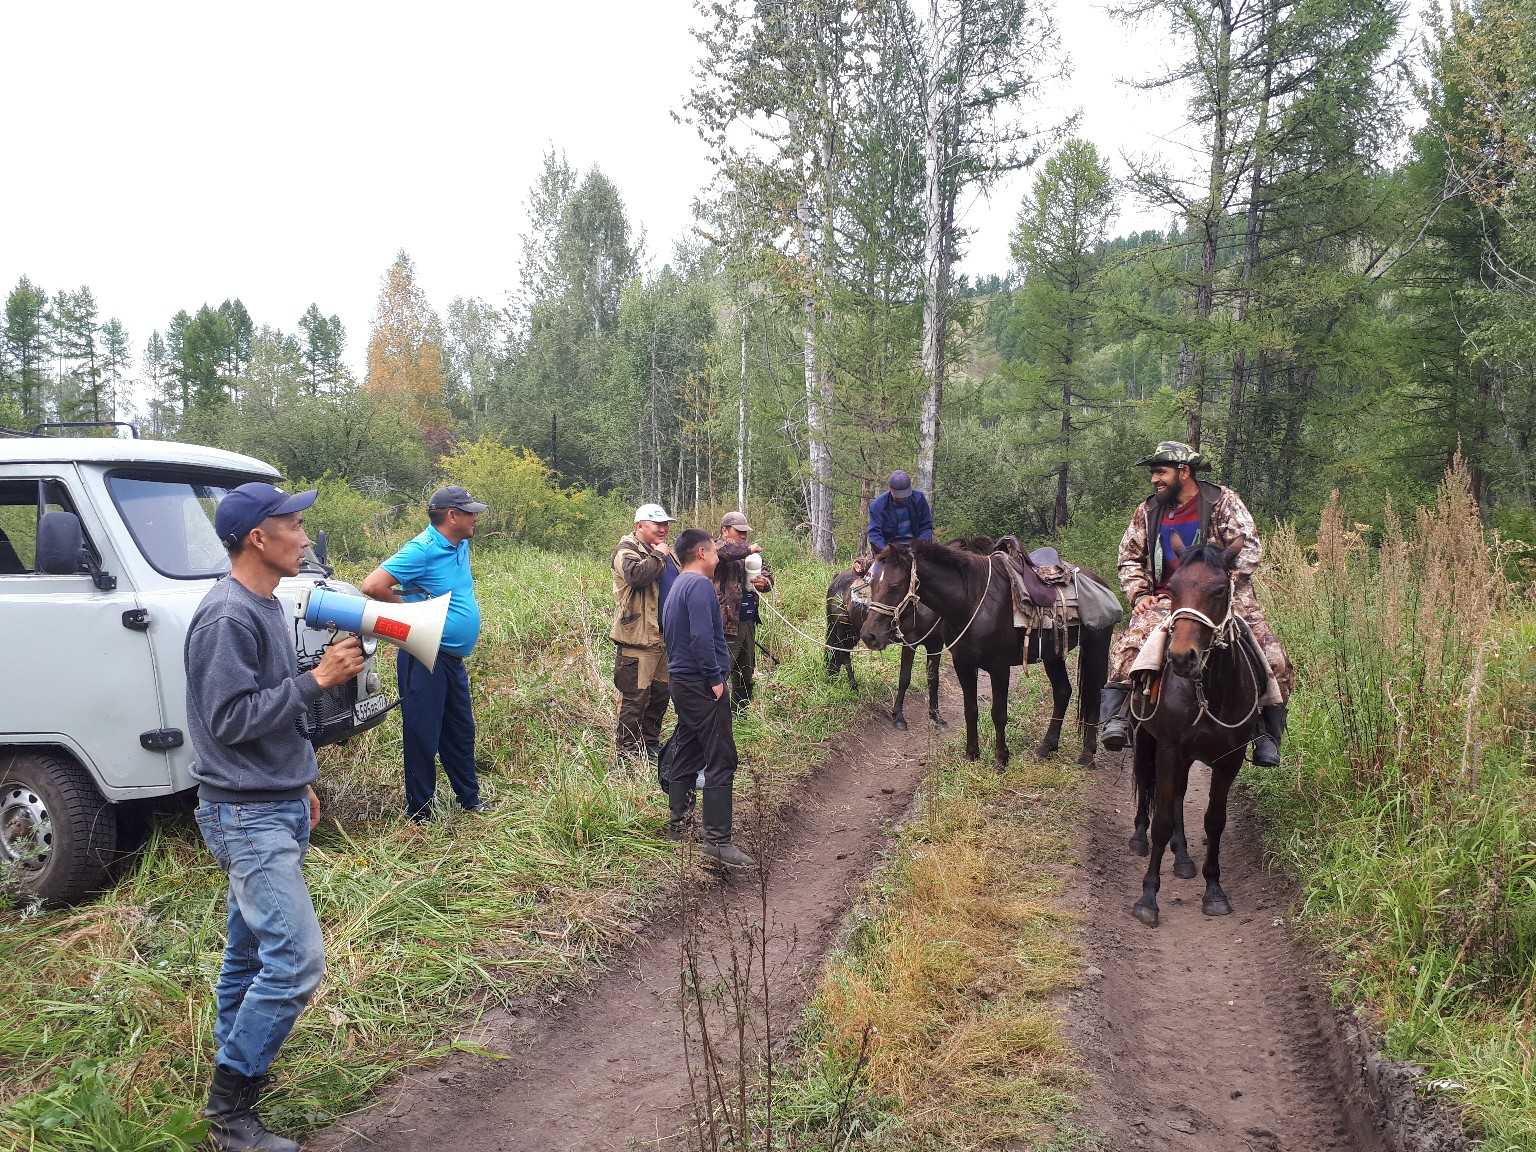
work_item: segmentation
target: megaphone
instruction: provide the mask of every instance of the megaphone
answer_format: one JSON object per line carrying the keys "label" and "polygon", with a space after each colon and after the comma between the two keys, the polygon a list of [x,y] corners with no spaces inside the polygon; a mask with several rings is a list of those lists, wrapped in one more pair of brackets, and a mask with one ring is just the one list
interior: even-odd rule
{"label": "megaphone", "polygon": [[299,596],[295,612],[310,628],[335,629],[383,639],[405,650],[431,673],[434,669],[451,596],[444,594],[423,602],[405,603],[386,603],[340,592],[317,584]]}
{"label": "megaphone", "polygon": [[756,553],[751,553],[745,557],[743,563],[746,574],[749,579],[754,578],[761,574],[763,563],[761,556]]}

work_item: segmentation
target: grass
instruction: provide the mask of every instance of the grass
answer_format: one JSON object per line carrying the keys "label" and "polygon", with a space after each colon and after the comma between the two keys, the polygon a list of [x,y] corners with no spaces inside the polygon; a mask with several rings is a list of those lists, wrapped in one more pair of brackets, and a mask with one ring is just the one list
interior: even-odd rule
{"label": "grass", "polygon": [[[800,1148],[963,1149],[997,1145],[1057,1149],[1089,1147],[1067,1120],[1080,1076],[1054,999],[1080,979],[1081,963],[1073,920],[1056,904],[1064,883],[1060,864],[1072,854],[1081,771],[1062,758],[1042,763],[1022,752],[1002,776],[988,762],[968,763],[951,738],[921,791],[917,816],[902,829],[893,853],[857,910],[847,943],[826,967],[803,1024],[798,1067],[779,1092],[776,1109],[793,1124]],[[1027,725],[1038,708],[1038,674],[1027,681],[1030,703],[1013,711]],[[1016,749],[1029,746],[1027,735],[1012,734]]]}
{"label": "grass", "polygon": [[[399,728],[391,722],[322,757],[320,790],[325,813],[305,872],[327,937],[328,978],[280,1054],[268,1114],[276,1127],[296,1134],[358,1108],[384,1078],[460,1044],[484,1007],[526,996],[548,996],[589,975],[643,926],[669,876],[670,847],[659,837],[666,810],[650,770],[617,765],[612,756],[611,648],[606,639],[611,600],[605,561],[522,549],[486,550],[475,558],[485,631],[471,664],[483,789],[494,810],[484,817],[461,813],[442,786],[435,820],[423,829],[401,822]],[[137,863],[116,887],[85,907],[55,913],[22,906],[0,910],[0,1146],[63,1152],[145,1152],[195,1147],[201,1135],[195,1118],[209,1074],[212,996],[224,939],[224,881],[188,818],[159,822]],[[737,726],[737,743],[781,797],[820,760],[820,745],[855,715],[858,703],[842,681],[825,680],[819,650],[777,625],[759,634],[783,658]],[[818,638],[829,569],[800,560],[779,567],[778,605]],[[861,698],[888,691],[887,661],[865,659]]]}
{"label": "grass", "polygon": [[1388,506],[1377,526],[1353,521],[1335,501],[1324,514],[1314,559],[1284,530],[1273,540],[1269,598],[1274,622],[1299,671],[1284,766],[1248,775],[1264,806],[1271,850],[1303,885],[1302,925],[1330,956],[1337,999],[1361,1007],[1378,1029],[1388,1055],[1421,1064],[1492,1152],[1536,1148],[1536,1007],[1536,743],[1536,613],[1527,593],[1507,582],[1502,545],[1487,541],[1463,470],[1449,473],[1435,503],[1405,526]]}

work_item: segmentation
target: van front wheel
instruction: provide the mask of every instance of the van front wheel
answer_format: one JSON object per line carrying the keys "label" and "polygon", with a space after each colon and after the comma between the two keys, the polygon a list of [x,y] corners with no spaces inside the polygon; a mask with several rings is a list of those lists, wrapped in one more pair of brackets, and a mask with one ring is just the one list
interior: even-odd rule
{"label": "van front wheel", "polygon": [[101,886],[116,849],[116,812],[98,793],[88,773],[68,755],[53,751],[14,752],[7,763],[0,755],[0,867],[12,873],[24,894],[57,904],[77,902]]}

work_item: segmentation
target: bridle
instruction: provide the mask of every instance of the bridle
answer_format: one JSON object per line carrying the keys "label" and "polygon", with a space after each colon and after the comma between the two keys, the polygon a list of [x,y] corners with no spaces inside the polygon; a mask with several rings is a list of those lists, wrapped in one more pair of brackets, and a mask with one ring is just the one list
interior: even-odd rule
{"label": "bridle", "polygon": [[[908,641],[903,632],[900,619],[913,605],[920,604],[918,566],[916,554],[910,557],[908,586],[901,600],[894,606],[882,604],[870,599],[865,605],[866,611],[890,619],[898,641],[908,648],[920,646],[942,624],[942,618],[935,612],[935,622],[920,638]],[[964,636],[976,619],[988,596],[994,568],[995,553],[987,556],[987,579],[982,593],[969,619],[954,639],[941,647],[940,654],[952,650]],[[878,581],[876,573],[880,566],[877,561],[871,571],[871,585]]]}
{"label": "bridle", "polygon": [[[1260,708],[1263,696],[1263,687],[1260,683],[1250,655],[1244,647],[1236,643],[1238,625],[1235,613],[1235,577],[1229,575],[1226,613],[1219,625],[1203,612],[1193,607],[1181,607],[1173,610],[1161,626],[1170,636],[1174,625],[1181,619],[1190,619],[1210,629],[1213,635],[1210,643],[1201,649],[1197,666],[1192,677],[1198,709],[1193,725],[1198,725],[1202,719],[1208,718],[1221,729],[1234,730],[1247,728]],[[1241,721],[1231,724],[1222,721],[1210,708],[1205,689],[1205,674],[1212,652],[1235,646],[1253,689],[1253,704]],[[1152,710],[1145,716],[1136,714],[1133,696],[1130,713],[1137,724],[1147,723],[1155,716],[1162,700],[1161,692]],[[1171,654],[1165,649],[1162,675],[1167,675],[1167,663]]]}

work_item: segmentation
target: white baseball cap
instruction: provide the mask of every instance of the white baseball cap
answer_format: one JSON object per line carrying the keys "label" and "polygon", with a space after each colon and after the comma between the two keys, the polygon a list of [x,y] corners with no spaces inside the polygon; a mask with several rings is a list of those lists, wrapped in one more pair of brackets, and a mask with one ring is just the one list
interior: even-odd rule
{"label": "white baseball cap", "polygon": [[647,522],[671,522],[675,519],[670,516],[660,504],[649,503],[639,506],[636,510],[634,516],[634,523]]}

